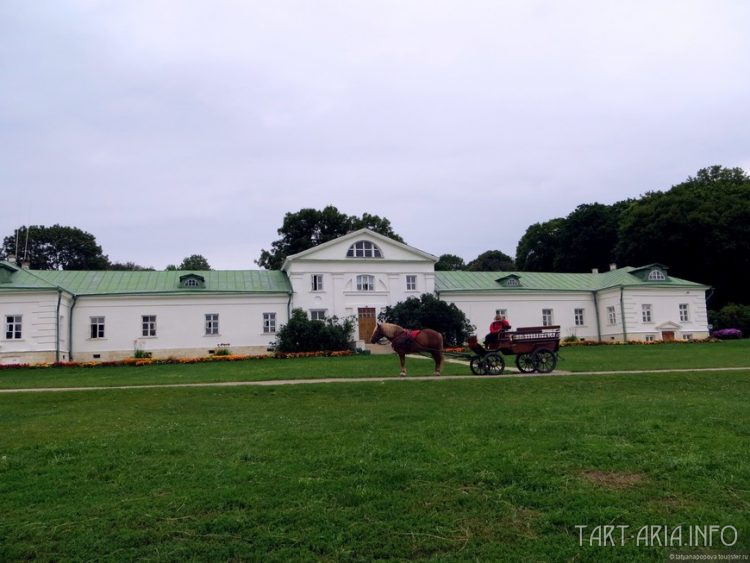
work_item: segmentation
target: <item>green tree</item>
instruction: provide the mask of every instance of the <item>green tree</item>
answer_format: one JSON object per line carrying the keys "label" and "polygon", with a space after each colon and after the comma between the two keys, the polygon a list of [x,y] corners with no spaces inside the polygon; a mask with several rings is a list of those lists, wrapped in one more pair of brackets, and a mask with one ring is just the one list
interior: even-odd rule
{"label": "green tree", "polygon": [[709,311],[709,321],[713,326],[713,330],[735,328],[741,330],[744,338],[750,337],[750,305],[741,305],[729,303],[717,311]]}
{"label": "green tree", "polygon": [[451,254],[441,254],[435,265],[435,271],[459,271],[464,270],[466,266],[463,259],[458,256]]}
{"label": "green tree", "polygon": [[168,270],[172,269],[181,270],[190,270],[205,271],[212,270],[206,258],[199,254],[195,254],[185,258],[179,266],[175,267],[171,265],[166,268]]}
{"label": "green tree", "polygon": [[739,168],[729,169],[717,166],[699,170],[697,176],[673,187],[668,192],[651,192],[627,207],[621,218],[616,252],[618,263],[637,265],[660,262],[668,266],[670,275],[704,283],[715,288],[710,306],[717,309],[730,302],[743,303],[748,301],[747,288],[750,284],[750,178]]}
{"label": "green tree", "polygon": [[386,307],[385,311],[379,315],[379,320],[396,324],[411,329],[417,329],[430,328],[443,334],[445,346],[458,346],[464,344],[475,329],[469,322],[464,313],[454,304],[443,301],[431,294],[422,294],[419,298],[411,297],[393,306]]}
{"label": "green tree", "polygon": [[556,257],[561,247],[561,231],[564,225],[564,219],[557,218],[541,223],[536,223],[530,226],[520,240],[517,246],[515,260],[517,269],[524,271],[550,272],[554,271]]}
{"label": "green tree", "polygon": [[154,271],[154,268],[150,267],[144,267],[139,265],[132,262],[120,263],[116,262],[114,263],[110,263],[107,269],[114,271]]}
{"label": "green tree", "polygon": [[29,261],[31,269],[46,270],[105,270],[109,265],[108,257],[102,253],[102,248],[97,244],[95,236],[78,228],[56,225],[49,227],[38,225],[20,227],[16,232],[4,238],[2,252],[4,256],[17,255],[17,260],[25,259]]}
{"label": "green tree", "polygon": [[350,216],[340,212],[336,207],[330,205],[321,210],[305,208],[295,213],[287,213],[284,218],[282,226],[276,231],[281,237],[272,243],[271,250],[262,250],[259,259],[255,261],[259,266],[268,269],[280,269],[286,257],[293,255],[361,228],[367,228],[401,242],[405,241],[393,231],[389,220],[378,216],[365,213],[362,217]]}
{"label": "green tree", "polygon": [[293,310],[289,322],[281,326],[277,334],[276,345],[277,351],[282,352],[340,351],[348,349],[354,328],[354,323],[350,318],[340,321],[336,317],[322,321],[309,319],[303,309],[298,308]]}
{"label": "green tree", "polygon": [[579,205],[561,224],[556,243],[558,248],[553,261],[553,272],[585,272],[597,267],[604,272],[615,259],[615,251],[618,241],[618,230],[620,217],[623,211],[631,202],[627,201],[611,205],[607,205],[596,203]]}
{"label": "green tree", "polygon": [[516,269],[516,265],[513,259],[509,256],[498,250],[489,250],[479,255],[480,256],[468,263],[466,269],[470,271],[512,271]]}

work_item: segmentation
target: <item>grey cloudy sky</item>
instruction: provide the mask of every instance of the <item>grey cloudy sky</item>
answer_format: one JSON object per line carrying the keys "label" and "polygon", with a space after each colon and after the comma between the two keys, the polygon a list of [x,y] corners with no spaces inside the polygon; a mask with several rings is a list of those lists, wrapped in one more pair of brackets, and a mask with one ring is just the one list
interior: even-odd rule
{"label": "grey cloudy sky", "polygon": [[587,1],[417,0],[303,1],[201,0],[0,0],[0,237],[25,224],[69,224],[93,233],[112,261],[131,261],[160,269],[193,253],[203,254],[216,269],[251,269],[262,248],[269,249],[286,212],[332,204],[346,214],[371,213],[387,217],[406,242],[432,254],[454,253],[468,261],[490,248],[514,256],[517,242],[530,224],[567,215],[581,203],[610,203],[674,185],[713,163],[750,170],[750,1]]}

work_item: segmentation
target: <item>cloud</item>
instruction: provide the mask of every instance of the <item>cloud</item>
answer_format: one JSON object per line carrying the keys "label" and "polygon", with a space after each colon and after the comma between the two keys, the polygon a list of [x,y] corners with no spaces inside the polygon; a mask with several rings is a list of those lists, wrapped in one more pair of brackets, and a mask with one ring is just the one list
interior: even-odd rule
{"label": "cloud", "polygon": [[[216,267],[245,268],[275,239],[285,212],[332,203],[348,214],[376,213],[386,217],[407,241],[432,254],[454,253],[470,261],[492,242],[509,255],[529,224],[568,214],[580,203],[609,203],[673,185],[711,164],[748,167],[749,40],[744,28],[750,7],[740,2],[516,2],[372,1],[360,2],[134,1],[114,3],[84,0],[48,5],[10,0],[0,5],[0,180],[14,203],[0,212],[2,235],[22,223],[65,223],[92,231],[111,258],[161,267],[200,252]],[[500,216],[504,227],[494,234]]]}

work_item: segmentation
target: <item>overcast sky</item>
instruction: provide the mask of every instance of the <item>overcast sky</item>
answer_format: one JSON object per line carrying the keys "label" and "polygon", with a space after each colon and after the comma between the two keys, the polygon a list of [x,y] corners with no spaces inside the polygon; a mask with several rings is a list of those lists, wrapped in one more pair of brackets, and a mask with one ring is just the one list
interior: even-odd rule
{"label": "overcast sky", "polygon": [[565,216],[582,203],[610,203],[670,187],[712,164],[750,169],[750,1],[675,1],[327,0],[0,0],[0,238],[27,224],[76,226],[93,234],[111,260],[161,268],[196,253],[204,255],[214,269],[251,269],[263,248],[269,249],[286,212],[332,204],[345,214],[385,216],[407,243],[432,254],[454,253],[468,261],[487,250],[500,250],[513,257],[519,239],[531,224]]}

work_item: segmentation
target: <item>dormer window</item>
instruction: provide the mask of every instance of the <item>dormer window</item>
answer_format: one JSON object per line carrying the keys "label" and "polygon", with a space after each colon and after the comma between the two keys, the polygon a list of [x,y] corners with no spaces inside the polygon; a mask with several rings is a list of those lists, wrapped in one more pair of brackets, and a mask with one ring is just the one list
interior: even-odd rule
{"label": "dormer window", "polygon": [[193,289],[198,288],[205,288],[205,277],[195,274],[187,274],[180,277],[180,286],[184,288],[189,288]]}
{"label": "dormer window", "polygon": [[666,276],[664,274],[661,270],[653,269],[655,270],[650,271],[647,278],[650,281],[662,281],[666,280]]}
{"label": "dormer window", "polygon": [[382,258],[381,249],[373,243],[369,241],[358,241],[350,246],[347,252],[346,256],[350,258]]}
{"label": "dormer window", "polygon": [[504,287],[520,287],[521,285],[520,278],[516,275],[512,274],[495,280]]}

